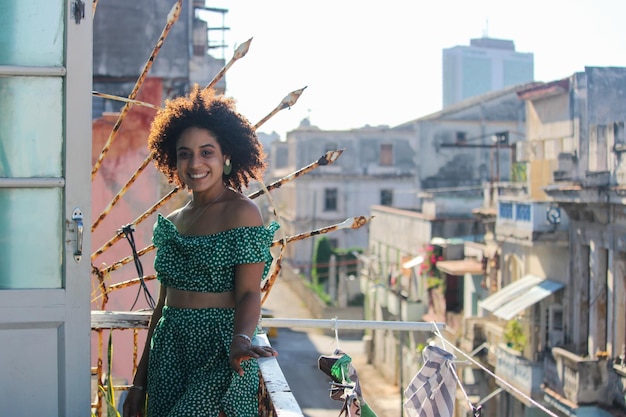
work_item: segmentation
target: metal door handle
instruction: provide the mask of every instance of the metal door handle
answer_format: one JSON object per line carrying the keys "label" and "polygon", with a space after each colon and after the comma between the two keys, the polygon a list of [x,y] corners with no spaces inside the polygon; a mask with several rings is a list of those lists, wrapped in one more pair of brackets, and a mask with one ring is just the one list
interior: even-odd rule
{"label": "metal door handle", "polygon": [[72,220],[76,221],[77,227],[77,247],[74,253],[74,259],[76,263],[80,263],[82,256],[82,249],[84,229],[83,224],[83,215],[80,209],[78,207],[73,210],[72,216]]}

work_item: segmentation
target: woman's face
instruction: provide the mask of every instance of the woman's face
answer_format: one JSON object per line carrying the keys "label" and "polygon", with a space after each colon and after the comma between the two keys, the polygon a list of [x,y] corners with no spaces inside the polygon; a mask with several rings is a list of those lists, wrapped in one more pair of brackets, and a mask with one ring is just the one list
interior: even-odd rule
{"label": "woman's face", "polygon": [[222,176],[225,157],[222,153],[221,148],[215,136],[209,131],[205,129],[194,127],[190,127],[183,131],[176,143],[176,162],[177,172],[180,179],[192,191],[200,191],[212,188],[214,185],[223,183]]}

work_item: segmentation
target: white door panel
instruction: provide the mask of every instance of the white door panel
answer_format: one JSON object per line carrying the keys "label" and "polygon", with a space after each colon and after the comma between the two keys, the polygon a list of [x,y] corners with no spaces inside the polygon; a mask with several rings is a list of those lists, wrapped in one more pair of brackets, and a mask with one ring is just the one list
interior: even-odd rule
{"label": "white door panel", "polygon": [[[90,416],[90,275],[91,125],[92,42],[91,1],[32,0],[27,2],[0,2],[0,411],[2,417],[43,416]],[[71,216],[77,207],[84,215],[82,241],[79,241],[78,224]],[[73,11],[84,4],[84,16],[77,23]],[[84,254],[77,263],[75,255],[80,246]]]}

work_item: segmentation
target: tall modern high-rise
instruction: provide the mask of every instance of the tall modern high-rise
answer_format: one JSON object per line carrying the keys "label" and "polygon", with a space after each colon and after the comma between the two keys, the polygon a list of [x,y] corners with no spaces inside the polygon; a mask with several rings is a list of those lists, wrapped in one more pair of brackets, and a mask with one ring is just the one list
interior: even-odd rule
{"label": "tall modern high-rise", "polygon": [[514,41],[484,37],[482,38],[471,39],[469,46],[455,46],[443,50],[443,108],[457,102],[492,91],[499,90],[510,86],[534,81],[534,57],[533,53],[516,52]]}

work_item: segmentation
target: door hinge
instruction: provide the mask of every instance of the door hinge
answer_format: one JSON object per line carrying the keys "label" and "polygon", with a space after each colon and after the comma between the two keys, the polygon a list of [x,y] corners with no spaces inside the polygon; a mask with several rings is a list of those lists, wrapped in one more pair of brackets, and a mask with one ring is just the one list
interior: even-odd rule
{"label": "door hinge", "polygon": [[72,14],[75,20],[75,24],[80,24],[80,22],[85,16],[85,4],[83,1],[79,0],[75,0],[72,4]]}

